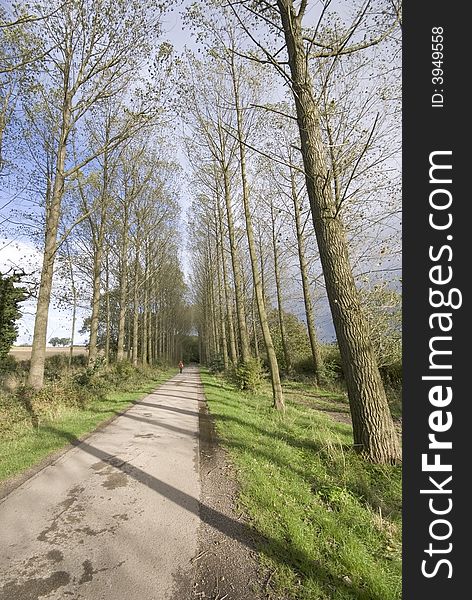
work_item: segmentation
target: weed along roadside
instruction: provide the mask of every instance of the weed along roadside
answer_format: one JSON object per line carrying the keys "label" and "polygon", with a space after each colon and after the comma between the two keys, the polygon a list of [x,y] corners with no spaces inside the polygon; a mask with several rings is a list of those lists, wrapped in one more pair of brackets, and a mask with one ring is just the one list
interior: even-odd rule
{"label": "weed along roadside", "polygon": [[[352,450],[352,428],[347,419],[335,419],[334,409],[341,404],[330,394],[307,384],[302,387],[287,385],[284,390],[287,406],[285,415],[270,409],[270,390],[265,387],[253,394],[242,393],[221,377],[201,372],[209,411],[214,419],[219,440],[228,452],[230,461],[236,468],[240,488],[238,503],[261,540],[260,555],[263,566],[269,574],[267,586],[275,598],[294,598],[298,600],[333,599],[398,600],[401,596],[401,467],[368,463]],[[309,396],[315,399],[310,405]]]}
{"label": "weed along roadside", "polygon": [[0,395],[0,482],[4,481],[20,474],[44,460],[50,455],[68,446],[68,438],[79,438],[91,432],[128,408],[134,402],[140,399],[177,373],[177,369],[135,368],[126,363],[106,369],[78,371],[70,375],[65,375],[48,382],[38,393],[22,385],[14,390]]}

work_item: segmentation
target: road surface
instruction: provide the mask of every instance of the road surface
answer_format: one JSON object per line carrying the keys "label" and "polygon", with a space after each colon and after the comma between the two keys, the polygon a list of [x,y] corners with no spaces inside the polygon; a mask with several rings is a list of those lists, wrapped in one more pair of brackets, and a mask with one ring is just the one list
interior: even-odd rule
{"label": "road surface", "polygon": [[12,492],[0,502],[0,600],[65,600],[169,600],[190,598],[192,585],[191,561],[198,551],[197,541],[200,488],[198,469],[198,399],[204,397],[197,369],[186,368],[183,374],[177,375],[104,428],[80,443],[69,436],[75,446]]}

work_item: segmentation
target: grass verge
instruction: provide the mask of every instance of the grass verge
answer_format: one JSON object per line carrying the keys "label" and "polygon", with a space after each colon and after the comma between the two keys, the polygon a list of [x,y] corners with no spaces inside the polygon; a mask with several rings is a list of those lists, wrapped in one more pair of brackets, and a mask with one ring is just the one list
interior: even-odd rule
{"label": "grass verge", "polygon": [[276,597],[305,600],[398,600],[401,596],[401,468],[397,467],[372,465],[365,462],[351,450],[352,430],[349,424],[336,421],[327,414],[306,404],[306,393],[337,404],[336,399],[314,388],[292,386],[286,395],[287,407],[286,414],[282,415],[272,410],[270,389],[254,395],[244,395],[221,378],[202,372],[202,378],[209,409],[215,419],[218,434],[237,469],[240,486],[239,501],[251,524],[266,541],[261,548],[261,560],[270,573],[270,585]]}
{"label": "grass verge", "polygon": [[99,425],[127,408],[134,402],[142,398],[176,373],[175,369],[153,371],[148,378],[144,378],[130,390],[128,385],[126,391],[116,390],[91,399],[83,406],[61,406],[48,416],[42,418],[35,428],[29,419],[22,422],[0,437],[0,482],[21,473],[54,452],[66,446],[71,436],[79,437],[93,431]]}

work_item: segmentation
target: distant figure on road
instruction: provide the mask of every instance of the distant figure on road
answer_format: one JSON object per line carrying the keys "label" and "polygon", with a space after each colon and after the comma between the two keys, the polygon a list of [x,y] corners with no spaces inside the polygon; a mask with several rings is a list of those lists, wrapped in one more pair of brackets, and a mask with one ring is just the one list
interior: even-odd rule
{"label": "distant figure on road", "polygon": [[180,373],[184,372],[183,371],[184,364],[182,360],[181,359],[178,366],[179,366]]}

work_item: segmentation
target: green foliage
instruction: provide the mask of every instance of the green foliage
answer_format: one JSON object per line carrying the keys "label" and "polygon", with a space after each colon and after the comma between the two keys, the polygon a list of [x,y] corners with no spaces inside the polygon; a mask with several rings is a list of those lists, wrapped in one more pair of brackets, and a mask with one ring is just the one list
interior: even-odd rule
{"label": "green foliage", "polygon": [[245,362],[242,362],[228,370],[227,375],[228,380],[234,384],[238,389],[252,393],[255,393],[261,386],[264,380],[264,372],[261,361],[255,358],[251,358]]}
{"label": "green foliage", "polygon": [[187,335],[183,336],[182,343],[182,356],[184,364],[197,363],[200,361],[199,350],[199,343],[198,336]]}
{"label": "green foliage", "polygon": [[0,431],[3,437],[8,438],[15,437],[19,429],[30,428],[37,428],[40,424],[57,418],[65,409],[71,408],[84,409],[94,397],[90,389],[83,387],[79,387],[70,380],[50,382],[37,392],[26,385],[20,385],[13,393],[0,395]]}
{"label": "green foliage", "polygon": [[329,509],[340,511],[348,505],[353,499],[353,494],[348,489],[335,485],[324,485],[317,489],[313,489],[317,497],[321,499]]}
{"label": "green foliage", "polygon": [[50,381],[59,380],[62,376],[64,372],[68,367],[68,356],[64,354],[54,354],[45,358],[45,378]]}
{"label": "green foliage", "polygon": [[17,362],[15,358],[11,355],[8,354],[1,359],[0,360],[0,377],[8,373],[12,373],[16,371],[17,367]]}
{"label": "green foliage", "polygon": [[68,357],[63,355],[53,355],[46,358],[45,371],[47,375],[45,386],[37,392],[25,384],[29,365],[29,361],[14,364],[14,369],[8,374],[16,377],[15,385],[6,386],[2,377],[3,392],[0,391],[0,433],[6,435],[15,431],[18,425],[36,427],[39,423],[56,418],[65,409],[70,408],[85,409],[92,401],[106,398],[107,394],[117,390],[126,391],[136,389],[142,382],[154,379],[160,371],[149,367],[133,367],[130,363],[126,362],[107,367],[103,360],[97,360],[93,366],[84,366],[85,356],[74,357],[75,366],[69,370]]}
{"label": "green foliage", "polygon": [[0,274],[0,363],[2,363],[10,350],[11,347],[17,338],[18,332],[16,322],[21,316],[19,305],[25,298],[25,293],[23,289],[16,286],[21,278],[17,275],[7,276]]}
{"label": "green foliage", "polygon": [[402,294],[389,287],[390,283],[375,284],[371,289],[361,289],[360,294],[363,307],[369,324],[370,336],[379,367],[387,367],[401,362],[402,348]]}
{"label": "green foliage", "polygon": [[401,467],[372,465],[364,461],[352,449],[352,429],[350,425],[338,422],[304,402],[294,403],[295,396],[302,390],[304,396],[329,398],[330,394],[314,386],[295,384],[295,393],[286,395],[286,412],[284,416],[270,409],[270,391],[265,386],[259,394],[243,396],[222,379],[203,374],[202,378],[210,411],[215,419],[217,432],[237,469],[240,488],[239,505],[248,517],[264,565],[271,574],[270,596],[301,600],[400,600],[401,593]]}
{"label": "green foliage", "polygon": [[[310,348],[306,325],[293,314],[283,311],[287,347],[293,364],[303,360],[306,356],[310,354]],[[268,315],[269,325],[275,350],[280,368],[283,370],[287,369],[283,349],[279,323],[278,310],[274,308]],[[261,348],[263,344],[263,340],[261,338]]]}
{"label": "green foliage", "polygon": [[323,366],[320,376],[321,384],[333,388],[344,387],[344,377],[340,352],[337,344],[333,343],[334,344],[327,344],[320,347],[321,351]]}
{"label": "green foliage", "polygon": [[[323,366],[320,376],[320,383],[330,388],[338,389],[344,387],[344,379],[340,354],[337,344],[325,344],[320,346],[320,349]],[[313,358],[309,349],[304,356],[296,361],[293,366],[295,374],[303,375],[307,377],[313,376],[314,372],[313,365]]]}
{"label": "green foliage", "polygon": [[222,357],[220,356],[215,356],[210,359],[210,360],[208,364],[208,368],[210,372],[214,374],[218,373],[222,373],[224,370],[224,362]]}
{"label": "green foliage", "polygon": [[384,385],[391,412],[394,417],[401,417],[402,413],[402,396],[403,374],[402,364],[400,360],[398,362],[388,365],[380,367],[380,372]]}
{"label": "green foliage", "polygon": [[71,342],[71,338],[64,338],[54,337],[49,340],[49,343],[54,347],[64,347],[69,346]]}
{"label": "green foliage", "polygon": [[112,369],[120,379],[125,380],[129,379],[136,371],[135,367],[130,362],[126,361],[122,361],[113,365]]}
{"label": "green foliage", "polygon": [[107,388],[106,382],[100,377],[104,368],[105,363],[104,363],[103,359],[97,359],[92,366],[88,366],[84,369],[78,371],[72,376],[72,380],[77,387],[91,390],[98,396],[103,396]]}

